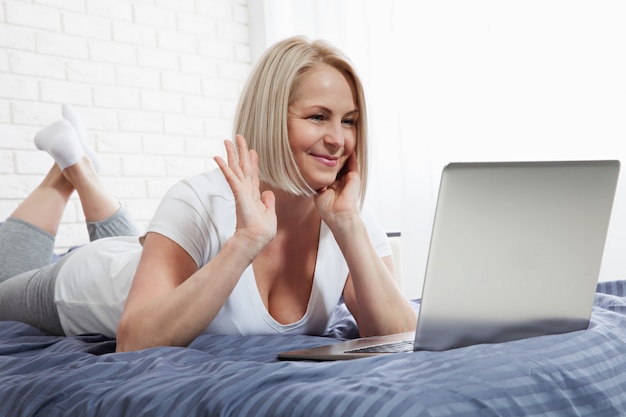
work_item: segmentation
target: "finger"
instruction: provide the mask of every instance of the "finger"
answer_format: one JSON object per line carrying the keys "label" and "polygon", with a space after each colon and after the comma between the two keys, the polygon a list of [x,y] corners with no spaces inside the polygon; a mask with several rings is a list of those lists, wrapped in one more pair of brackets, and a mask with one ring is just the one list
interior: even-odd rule
{"label": "finger", "polygon": [[274,212],[275,210],[275,196],[273,192],[268,190],[267,190],[262,193],[261,198],[262,201],[265,206],[269,211]]}
{"label": "finger", "polygon": [[222,172],[232,192],[236,199],[244,193],[245,193],[245,188],[242,188],[242,178],[236,173],[233,170],[227,163],[224,159],[218,156],[215,156],[214,159],[218,166]]}
{"label": "finger", "polygon": [[227,164],[222,157],[218,156],[214,156],[213,158],[216,163],[221,170],[223,167],[227,167]]}
{"label": "finger", "polygon": [[258,155],[256,151],[254,150],[250,150],[250,155],[251,167],[252,171],[253,185],[255,189],[259,189],[260,185],[260,182],[258,172]]}
{"label": "finger", "polygon": [[241,169],[239,165],[239,157],[235,149],[235,145],[229,140],[224,140],[227,155],[228,165],[233,172],[237,177],[242,178],[243,174]]}
{"label": "finger", "polygon": [[215,156],[214,159],[220,169],[224,175],[228,183],[232,186],[231,182],[237,180],[236,176],[230,168],[227,163],[223,158],[219,156]]}
{"label": "finger", "polygon": [[251,168],[250,152],[248,148],[247,142],[243,136],[238,134],[236,137],[237,148],[238,150],[240,162],[240,166],[244,175],[247,177],[250,177],[254,175],[252,167]]}

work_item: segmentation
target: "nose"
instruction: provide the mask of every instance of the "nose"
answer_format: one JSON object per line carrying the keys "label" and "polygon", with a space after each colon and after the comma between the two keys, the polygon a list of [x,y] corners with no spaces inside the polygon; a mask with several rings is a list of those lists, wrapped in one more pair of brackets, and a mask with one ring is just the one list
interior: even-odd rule
{"label": "nose", "polygon": [[346,132],[341,122],[327,124],[327,129],[324,136],[324,142],[329,145],[335,148],[339,148],[343,146],[345,142],[345,136]]}

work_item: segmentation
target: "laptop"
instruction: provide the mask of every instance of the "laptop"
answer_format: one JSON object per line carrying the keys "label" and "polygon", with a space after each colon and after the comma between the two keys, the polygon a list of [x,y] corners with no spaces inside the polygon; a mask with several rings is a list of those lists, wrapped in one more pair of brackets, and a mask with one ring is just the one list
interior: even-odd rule
{"label": "laptop", "polygon": [[400,346],[400,351],[442,351],[476,344],[501,342],[588,329],[620,167],[619,160],[595,161],[452,163],[443,168],[433,226],[416,331],[402,334],[356,339],[319,347],[280,353],[279,359],[335,360],[360,358],[389,353],[386,348]]}

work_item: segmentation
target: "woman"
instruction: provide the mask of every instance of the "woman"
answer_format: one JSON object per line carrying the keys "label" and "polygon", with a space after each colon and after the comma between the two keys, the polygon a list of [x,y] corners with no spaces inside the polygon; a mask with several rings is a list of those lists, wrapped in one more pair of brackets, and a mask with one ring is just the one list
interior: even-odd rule
{"label": "woman", "polygon": [[[361,206],[365,188],[367,153],[366,111],[362,85],[348,61],[334,47],[297,37],[280,42],[268,50],[254,70],[242,95],[235,124],[236,145],[226,140],[227,162],[216,156],[219,169],[180,182],[166,194],[139,245],[130,240],[100,239],[72,253],[58,272],[55,295],[61,323],[66,335],[93,330],[105,333],[117,322],[118,351],[165,345],[186,346],[202,332],[251,334],[291,333],[320,334],[326,329],[331,312],[342,296],[357,322],[361,336],[412,331],[415,326],[415,312],[393,283],[391,251],[382,228]],[[119,302],[125,305],[120,319]],[[127,285],[135,274],[126,298]]]}

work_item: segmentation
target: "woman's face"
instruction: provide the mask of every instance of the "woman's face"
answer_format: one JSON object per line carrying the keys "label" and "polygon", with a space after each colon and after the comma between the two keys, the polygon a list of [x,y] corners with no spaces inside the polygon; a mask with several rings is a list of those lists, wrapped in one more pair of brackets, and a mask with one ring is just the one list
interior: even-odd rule
{"label": "woman's face", "polygon": [[348,158],[353,154],[356,143],[356,124],[359,114],[351,85],[339,71],[329,65],[323,65],[304,75],[299,86],[295,90],[294,97],[288,108],[288,133],[290,147],[301,173],[309,186],[316,191],[332,184]]}

